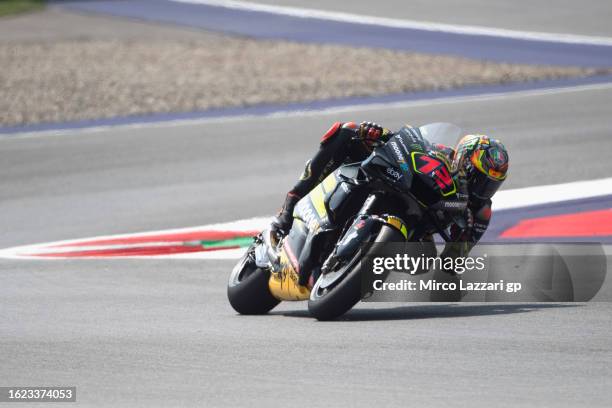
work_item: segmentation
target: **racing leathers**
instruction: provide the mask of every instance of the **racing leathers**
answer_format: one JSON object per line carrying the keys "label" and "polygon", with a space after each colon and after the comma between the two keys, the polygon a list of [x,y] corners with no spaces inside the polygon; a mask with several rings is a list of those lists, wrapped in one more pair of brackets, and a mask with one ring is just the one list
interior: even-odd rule
{"label": "racing leathers", "polygon": [[[272,224],[273,230],[282,233],[289,233],[293,220],[293,210],[298,201],[307,194],[342,164],[363,161],[368,157],[374,147],[381,145],[387,142],[394,134],[372,122],[362,122],[360,126],[352,122],[345,123],[337,122],[322,136],[319,149],[312,159],[307,161],[305,168],[299,180],[287,194],[284,204]],[[467,201],[462,226],[454,222],[450,227],[450,234],[451,242],[446,245],[442,255],[451,257],[466,256],[474,245],[478,242],[487,229],[491,215],[491,199],[482,200],[470,195],[465,183],[458,174],[457,179],[459,188],[457,194]],[[450,163],[454,155],[454,149],[440,144],[432,144],[431,146],[446,156]]]}

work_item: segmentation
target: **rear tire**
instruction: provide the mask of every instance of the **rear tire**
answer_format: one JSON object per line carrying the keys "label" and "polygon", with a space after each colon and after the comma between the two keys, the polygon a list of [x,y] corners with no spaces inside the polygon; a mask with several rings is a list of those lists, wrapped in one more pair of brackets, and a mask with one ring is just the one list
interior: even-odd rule
{"label": "rear tire", "polygon": [[249,315],[256,315],[265,314],[271,310],[281,302],[269,292],[268,282],[270,277],[269,271],[257,267],[252,256],[252,251],[253,247],[251,247],[235,267],[230,276],[227,291],[228,299],[233,309],[240,314]]}
{"label": "rear tire", "polygon": [[[367,254],[363,256],[359,250],[347,264],[348,265],[341,267],[349,270],[340,281],[326,291],[320,289],[321,277],[315,284],[311,292],[311,296],[308,303],[308,309],[312,316],[321,321],[332,320],[344,314],[357,304],[361,298],[361,293],[362,277],[360,271],[361,261]],[[403,236],[394,228],[384,225],[377,235],[375,242],[395,242],[404,240]],[[343,273],[341,268],[337,273]]]}

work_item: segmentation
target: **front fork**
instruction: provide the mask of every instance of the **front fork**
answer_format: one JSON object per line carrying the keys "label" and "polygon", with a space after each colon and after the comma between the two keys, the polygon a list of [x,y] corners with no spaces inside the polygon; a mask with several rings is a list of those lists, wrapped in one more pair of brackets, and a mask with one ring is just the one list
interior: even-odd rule
{"label": "front fork", "polygon": [[331,253],[322,266],[321,271],[324,274],[332,270],[336,270],[338,265],[350,260],[359,249],[361,244],[371,242],[371,236],[378,233],[383,225],[388,225],[400,231],[406,241],[410,239],[412,231],[409,232],[404,222],[398,217],[391,215],[384,215],[380,216],[374,215],[376,209],[376,205],[385,194],[381,192],[376,192],[369,195],[362,206],[355,219],[351,225],[340,239]]}

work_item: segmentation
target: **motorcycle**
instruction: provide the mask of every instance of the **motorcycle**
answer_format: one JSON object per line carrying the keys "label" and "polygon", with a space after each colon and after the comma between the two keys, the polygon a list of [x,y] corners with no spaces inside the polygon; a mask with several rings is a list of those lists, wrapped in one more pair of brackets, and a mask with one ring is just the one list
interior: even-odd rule
{"label": "motorcycle", "polygon": [[308,301],[308,310],[318,321],[335,319],[350,310],[362,297],[362,280],[360,263],[367,255],[367,243],[413,242],[433,245],[432,234],[437,233],[446,241],[451,241],[446,230],[451,221],[464,225],[460,214],[465,210],[466,200],[460,199],[457,181],[453,178],[447,157],[431,147],[433,142],[451,146],[462,134],[461,128],[449,123],[434,123],[417,128],[403,127],[386,143],[376,147],[366,161],[341,165],[297,203],[293,213],[294,221],[291,229],[285,237],[278,237],[268,228],[260,233],[231,272],[227,289],[228,301],[238,313],[248,315],[267,313],[282,301]]}

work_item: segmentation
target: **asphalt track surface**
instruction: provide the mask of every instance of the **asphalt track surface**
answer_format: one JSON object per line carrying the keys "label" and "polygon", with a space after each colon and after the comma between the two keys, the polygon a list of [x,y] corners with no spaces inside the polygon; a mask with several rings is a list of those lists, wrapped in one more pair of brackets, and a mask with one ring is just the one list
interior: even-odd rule
{"label": "asphalt track surface", "polygon": [[537,32],[566,33],[599,36],[612,36],[612,27],[609,20],[612,13],[612,3],[605,0],[586,0],[578,2],[573,0],[522,0],[516,1],[498,0],[379,0],[374,4],[368,0],[247,0],[254,3],[296,7],[300,7],[392,18],[406,19],[451,24],[481,26]]}
{"label": "asphalt track surface", "polygon": [[[308,317],[305,303],[283,304],[267,317],[238,317],[226,302],[225,285],[232,261],[144,260],[0,261],[0,375],[3,385],[77,385],[77,405],[138,406],[468,406],[609,406],[612,398],[612,307],[607,303],[571,304],[362,304],[338,322],[320,323]],[[407,121],[418,124],[441,120],[459,123],[465,130],[486,132],[504,139],[511,153],[511,173],[505,188],[512,188],[605,177],[611,173],[612,88],[603,86],[599,89],[563,90],[453,101],[417,102],[409,106],[368,108],[282,117],[218,120],[188,124],[163,124],[49,135],[7,136],[0,137],[0,162],[2,166],[0,247],[105,234],[191,226],[273,213],[316,145],[319,135],[335,120],[374,120],[393,128]]]}
{"label": "asphalt track surface", "polygon": [[303,18],[281,13],[252,10],[252,3],[246,3],[248,9],[243,9],[206,2],[185,2],[162,0],[126,0],[121,2],[98,0],[66,2],[64,6],[74,11],[100,13],[155,22],[168,23],[260,39],[285,40],[303,42],[340,44],[345,45],[451,55],[502,62],[576,66],[609,68],[612,64],[612,46],[608,37],[604,43],[560,42],[557,34],[552,39],[513,37],[501,37],[497,35],[477,35],[419,28],[390,26],[386,24],[358,24],[326,18]]}

